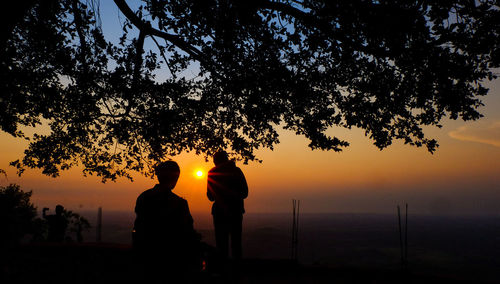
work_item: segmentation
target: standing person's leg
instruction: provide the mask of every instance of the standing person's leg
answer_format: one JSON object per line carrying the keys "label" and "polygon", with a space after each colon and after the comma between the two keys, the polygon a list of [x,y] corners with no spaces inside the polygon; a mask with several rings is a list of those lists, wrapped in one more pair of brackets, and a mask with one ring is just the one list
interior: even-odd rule
{"label": "standing person's leg", "polygon": [[241,260],[242,256],[242,220],[243,216],[244,215],[241,214],[234,216],[231,217],[231,227],[230,229],[231,239],[232,255],[233,259],[237,260]]}
{"label": "standing person's leg", "polygon": [[215,233],[216,245],[217,250],[221,257],[226,258],[228,257],[229,238],[228,233],[229,235],[229,226],[228,222],[227,217],[219,214],[214,214],[213,217]]}

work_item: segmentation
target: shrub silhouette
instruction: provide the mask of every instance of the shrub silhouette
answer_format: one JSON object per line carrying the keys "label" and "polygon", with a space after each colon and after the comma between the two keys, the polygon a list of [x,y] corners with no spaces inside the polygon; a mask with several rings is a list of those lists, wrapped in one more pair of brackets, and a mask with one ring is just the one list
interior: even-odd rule
{"label": "shrub silhouette", "polygon": [[4,187],[0,187],[0,228],[1,226],[0,242],[2,246],[6,245],[9,246],[17,244],[23,236],[29,233],[33,233],[34,226],[33,225],[34,219],[37,215],[35,206],[31,203],[30,199],[32,195],[32,191],[24,192],[19,185],[11,184]]}

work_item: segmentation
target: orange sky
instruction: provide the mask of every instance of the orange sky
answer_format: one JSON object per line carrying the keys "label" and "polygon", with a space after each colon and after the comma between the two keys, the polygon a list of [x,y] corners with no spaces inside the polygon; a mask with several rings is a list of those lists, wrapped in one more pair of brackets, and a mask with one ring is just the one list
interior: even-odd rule
{"label": "orange sky", "polygon": [[[368,212],[391,213],[398,203],[408,202],[415,213],[429,213],[500,214],[500,133],[500,79],[491,86],[491,94],[484,100],[486,105],[482,110],[486,117],[477,122],[445,121],[443,129],[429,129],[426,134],[437,138],[441,146],[433,156],[424,149],[406,146],[398,142],[382,152],[376,148],[361,130],[331,129],[334,133],[350,142],[351,146],[341,153],[317,151],[310,150],[305,139],[288,132],[281,132],[280,143],[274,151],[267,150],[259,151],[258,155],[264,162],[240,166],[246,175],[250,190],[249,198],[246,202],[247,212],[288,212],[291,207],[291,198],[302,199],[302,212]],[[101,206],[107,210],[133,210],[136,197],[144,190],[153,186],[155,181],[138,175],[133,183],[126,180],[102,184],[98,178],[92,177],[84,178],[78,169],[66,171],[57,179],[42,176],[38,170],[29,170],[20,178],[16,176],[15,171],[8,163],[21,157],[25,143],[2,133],[0,137],[0,169],[7,170],[7,178],[0,176],[0,184],[17,183],[27,190],[33,190],[33,201],[40,208],[60,203],[73,210],[91,210]],[[213,164],[205,162],[203,157],[192,154],[184,154],[176,158],[181,168],[181,175],[175,192],[188,200],[192,212],[210,212],[210,204],[205,196],[206,178],[196,179],[195,172],[198,168],[207,171]]]}
{"label": "orange sky", "polygon": [[[246,175],[250,192],[246,202],[247,212],[290,212],[292,199],[302,199],[301,208],[303,212],[374,212],[387,213],[394,212],[397,203],[409,202],[410,211],[421,213],[463,213],[468,214],[489,213],[500,214],[500,132],[500,78],[489,84],[490,94],[484,100],[485,106],[480,111],[486,116],[478,122],[445,121],[442,129],[429,128],[425,134],[438,139],[440,147],[433,156],[424,149],[406,146],[399,142],[382,151],[377,149],[361,130],[331,129],[337,136],[350,142],[351,146],[341,153],[313,151],[307,148],[307,140],[292,133],[281,131],[280,143],[274,151],[266,150],[259,151],[258,155],[264,162],[240,166]],[[97,177],[83,178],[78,168],[63,173],[55,179],[40,175],[40,170],[27,170],[20,179],[8,162],[21,158],[26,143],[0,132],[0,169],[7,170],[7,178],[0,176],[0,185],[17,182],[26,190],[33,190],[33,200],[38,207],[53,206],[60,203],[71,209],[94,209],[101,205],[106,210],[133,210],[136,197],[143,191],[155,184],[154,180],[137,176],[134,183],[124,180],[102,184]],[[194,173],[197,168],[209,169],[213,165],[192,154],[184,154],[176,158],[181,168],[181,175],[175,192],[187,199],[193,212],[210,212],[210,204],[206,198],[206,178],[196,179]],[[103,1],[101,9],[104,33],[109,40],[117,41],[122,29],[118,8],[110,1]],[[139,5],[138,1],[128,1],[132,6]],[[146,41],[146,45],[153,43]]]}

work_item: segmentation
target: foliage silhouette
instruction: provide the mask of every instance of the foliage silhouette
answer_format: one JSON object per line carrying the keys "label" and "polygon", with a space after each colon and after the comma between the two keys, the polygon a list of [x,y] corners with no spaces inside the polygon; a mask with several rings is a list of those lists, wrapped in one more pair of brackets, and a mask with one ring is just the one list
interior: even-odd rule
{"label": "foliage silhouette", "polygon": [[[75,242],[83,242],[83,237],[82,233],[89,230],[91,227],[90,222],[84,217],[79,214],[69,210],[62,208],[61,215],[61,219],[64,220],[64,228],[63,232],[57,241]],[[38,218],[34,219],[34,228],[35,226],[33,241],[54,241],[54,238],[49,231],[57,228],[51,228],[49,219],[51,217],[48,214],[49,218],[44,218],[45,219]]]}
{"label": "foliage silhouette", "polygon": [[[45,220],[42,220],[45,224],[39,227],[43,230],[38,235],[44,236],[42,240],[53,241],[61,241],[71,242],[75,241],[79,242],[83,242],[83,237],[82,233],[89,230],[91,226],[88,220],[82,216],[70,210],[65,209],[63,206],[57,204],[56,209],[56,215],[45,215],[45,210],[49,210],[49,208],[44,208],[43,216]],[[49,220],[54,217],[59,218],[60,222],[54,221]],[[57,211],[59,206],[60,206],[60,217],[55,217],[58,215]],[[74,233],[74,239],[72,236]]]}
{"label": "foliage silhouette", "polygon": [[[37,209],[31,201],[32,191],[24,192],[18,184],[11,184],[7,186],[0,186],[0,226],[2,229],[0,236],[0,246],[9,246],[16,245],[27,234],[32,235],[32,241],[38,242],[47,240],[47,237],[49,228],[46,220],[37,217]],[[82,216],[70,210],[63,210],[62,215],[64,219],[68,221],[67,232],[74,234],[74,239],[70,235],[66,233],[65,241],[83,241],[82,233],[89,230],[91,226],[88,220]]]}
{"label": "foliage silhouette", "polygon": [[88,231],[91,227],[91,226],[88,220],[84,217],[79,214],[74,212],[70,210],[66,210],[62,213],[66,218],[68,221],[68,232],[74,234],[74,240],[70,235],[66,234],[66,240],[81,242],[83,242],[83,238],[82,234],[84,231]]}
{"label": "foliage silhouette", "polygon": [[25,192],[21,189],[19,185],[13,184],[6,186],[0,186],[0,226],[2,229],[0,236],[0,246],[9,246],[16,245],[21,239],[25,235],[33,232],[33,222],[36,215],[36,207],[32,204],[30,200],[32,193],[31,191]]}
{"label": "foliage silhouette", "polygon": [[[135,12],[122,0],[113,1],[126,18],[119,42],[111,42],[101,31],[98,1],[60,0],[28,1],[10,1],[2,16],[10,16],[0,39],[1,62],[0,67],[0,125],[2,130],[15,136],[29,138],[30,142],[23,158],[12,163],[21,173],[24,168],[42,168],[44,175],[57,176],[61,171],[81,163],[84,174],[98,174],[104,181],[122,176],[130,178],[131,170],[151,175],[154,162],[189,150],[209,157],[219,149],[227,149],[246,162],[257,159],[253,150],[264,147],[272,149],[279,142],[277,129],[284,128],[306,137],[312,149],[341,151],[348,143],[329,133],[332,127],[361,128],[381,150],[397,139],[418,147],[424,146],[432,153],[439,144],[423,134],[422,126],[439,126],[443,118],[474,120],[480,118],[481,96],[488,94],[482,81],[497,78],[492,69],[500,66],[500,10],[497,0],[416,1],[330,0],[309,1],[271,0],[247,1],[189,1],[145,0]],[[23,126],[36,126],[41,124],[50,126],[50,133],[40,132],[28,137],[22,132]]]}

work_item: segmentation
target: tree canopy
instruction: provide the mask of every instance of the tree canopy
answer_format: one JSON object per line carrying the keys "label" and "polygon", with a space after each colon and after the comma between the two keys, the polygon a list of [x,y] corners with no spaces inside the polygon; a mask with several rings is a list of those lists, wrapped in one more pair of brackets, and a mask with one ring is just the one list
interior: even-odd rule
{"label": "tree canopy", "polygon": [[[260,0],[250,1],[228,0],[144,0],[133,10],[125,0],[113,0],[123,15],[123,30],[119,41],[112,41],[102,31],[98,0],[27,0],[14,2],[1,12],[10,16],[0,38],[0,93],[0,126],[2,131],[31,140],[23,158],[12,163],[22,171],[26,167],[41,168],[44,174],[56,176],[63,170],[81,163],[85,174],[97,174],[105,180],[130,175],[131,170],[149,174],[151,163],[188,151],[209,155],[223,147],[245,161],[258,159],[253,152],[259,148],[271,148],[279,142],[278,129],[286,128],[306,137],[312,149],[340,151],[349,144],[341,138],[326,134],[331,127],[361,128],[380,150],[400,138],[404,143],[436,151],[437,142],[423,134],[422,126],[439,126],[444,118],[471,120],[480,118],[481,96],[488,94],[483,81],[496,78],[494,71],[500,64],[500,4],[494,0],[401,1],[397,0]],[[47,123],[51,131],[27,137],[21,132],[23,126],[35,126]]]}

